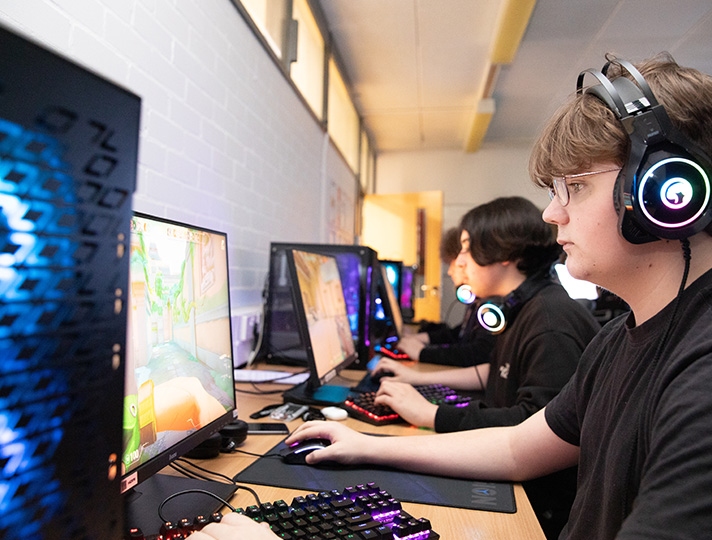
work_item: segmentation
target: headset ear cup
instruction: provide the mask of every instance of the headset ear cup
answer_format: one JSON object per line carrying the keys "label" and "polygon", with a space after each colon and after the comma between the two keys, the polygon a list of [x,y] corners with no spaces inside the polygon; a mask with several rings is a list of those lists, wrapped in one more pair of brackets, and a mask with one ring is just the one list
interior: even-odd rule
{"label": "headset ear cup", "polygon": [[477,309],[477,319],[481,326],[493,334],[498,334],[503,332],[507,325],[507,319],[503,307],[492,302],[485,302]]}
{"label": "headset ear cup", "polygon": [[623,202],[625,188],[624,184],[626,177],[626,168],[624,167],[618,174],[615,181],[613,191],[613,203],[615,211],[618,216],[619,230],[623,238],[627,241],[633,244],[641,244],[651,242],[658,239],[646,231],[638,225],[631,211],[626,208]]}
{"label": "headset ear cup", "polygon": [[456,287],[456,296],[459,301],[464,304],[469,305],[475,302],[476,296],[469,285],[464,284]]}

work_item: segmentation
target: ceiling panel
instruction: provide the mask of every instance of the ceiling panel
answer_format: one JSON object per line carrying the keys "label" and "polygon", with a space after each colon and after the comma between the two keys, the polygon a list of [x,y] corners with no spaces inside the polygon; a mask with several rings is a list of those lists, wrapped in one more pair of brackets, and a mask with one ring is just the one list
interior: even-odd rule
{"label": "ceiling panel", "polygon": [[[502,0],[320,0],[322,9],[352,85],[354,99],[377,151],[412,150],[442,148],[463,149],[488,66],[488,54]],[[712,74],[712,1],[701,0],[537,0],[530,22],[514,61],[501,67],[493,92],[497,108],[483,143],[531,140],[556,107],[574,90],[577,74],[587,67],[602,68],[605,52],[611,51],[635,61],[662,50],[669,50],[679,62]]]}

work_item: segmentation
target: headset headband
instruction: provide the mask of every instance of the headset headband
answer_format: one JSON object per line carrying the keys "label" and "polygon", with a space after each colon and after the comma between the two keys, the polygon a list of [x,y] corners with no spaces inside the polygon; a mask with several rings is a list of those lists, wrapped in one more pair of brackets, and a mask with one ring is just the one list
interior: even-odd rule
{"label": "headset headband", "polygon": [[[622,123],[630,140],[629,155],[616,181],[614,192],[614,204],[619,216],[619,229],[624,238],[632,243],[638,244],[663,239],[679,239],[686,238],[706,228],[712,221],[710,202],[712,190],[709,176],[712,171],[709,158],[705,153],[674,127],[664,108],[658,101],[641,73],[628,61],[617,58],[606,63],[601,71],[590,69],[580,72],[577,81],[577,93],[592,94],[605,104]],[[607,77],[608,69],[614,62],[629,73],[635,82],[622,76],[612,80]],[[583,84],[586,74],[592,74],[600,84],[584,89]]]}

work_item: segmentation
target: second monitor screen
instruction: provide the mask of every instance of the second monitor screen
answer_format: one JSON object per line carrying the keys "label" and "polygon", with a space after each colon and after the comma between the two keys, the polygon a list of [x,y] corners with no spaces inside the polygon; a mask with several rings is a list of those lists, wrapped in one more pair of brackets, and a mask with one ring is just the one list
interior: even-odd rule
{"label": "second monitor screen", "polygon": [[355,347],[348,319],[342,286],[336,261],[334,257],[301,251],[293,250],[293,254],[300,292],[306,318],[317,373],[320,379],[355,356]]}

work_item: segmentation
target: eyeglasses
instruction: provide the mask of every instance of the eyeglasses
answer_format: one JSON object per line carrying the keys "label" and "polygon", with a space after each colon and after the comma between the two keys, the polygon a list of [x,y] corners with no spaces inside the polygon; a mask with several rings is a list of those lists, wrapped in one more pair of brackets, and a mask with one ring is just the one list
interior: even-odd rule
{"label": "eyeglasses", "polygon": [[561,206],[565,206],[570,202],[570,197],[568,181],[572,179],[595,175],[615,171],[620,171],[622,168],[610,168],[612,169],[601,170],[557,177],[552,178],[552,186],[548,188],[548,194],[551,201],[556,197],[561,205]]}

